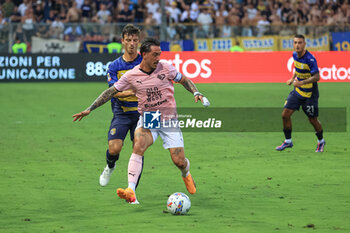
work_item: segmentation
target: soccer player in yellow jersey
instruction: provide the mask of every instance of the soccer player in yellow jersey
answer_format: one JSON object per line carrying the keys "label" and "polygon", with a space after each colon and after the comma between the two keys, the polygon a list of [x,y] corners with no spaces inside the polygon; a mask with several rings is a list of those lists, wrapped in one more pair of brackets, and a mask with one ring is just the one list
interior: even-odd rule
{"label": "soccer player in yellow jersey", "polygon": [[320,77],[316,59],[310,52],[305,49],[306,44],[304,35],[295,35],[293,41],[294,50],[293,55],[295,68],[295,72],[292,77],[292,78],[287,81],[287,85],[292,85],[293,83],[294,89],[290,93],[284,106],[282,114],[283,124],[283,129],[285,137],[285,141],[280,146],[276,147],[276,150],[281,151],[289,147],[293,147],[292,138],[291,140],[292,124],[291,117],[295,110],[299,110],[301,105],[304,112],[308,117],[309,121],[314,127],[318,141],[316,152],[324,152],[325,141],[323,138],[323,131],[322,126],[318,119],[318,101],[319,95],[317,81],[319,81]]}

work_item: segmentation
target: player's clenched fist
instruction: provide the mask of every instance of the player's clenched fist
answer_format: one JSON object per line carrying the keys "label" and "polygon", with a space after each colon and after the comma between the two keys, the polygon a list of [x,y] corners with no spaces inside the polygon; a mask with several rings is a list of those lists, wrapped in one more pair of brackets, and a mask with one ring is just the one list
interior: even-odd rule
{"label": "player's clenched fist", "polygon": [[294,79],[294,78],[287,80],[286,84],[289,85],[291,85],[293,83]]}
{"label": "player's clenched fist", "polygon": [[196,104],[198,101],[199,100],[202,102],[203,106],[208,107],[210,104],[209,100],[199,92],[195,92],[194,95]]}

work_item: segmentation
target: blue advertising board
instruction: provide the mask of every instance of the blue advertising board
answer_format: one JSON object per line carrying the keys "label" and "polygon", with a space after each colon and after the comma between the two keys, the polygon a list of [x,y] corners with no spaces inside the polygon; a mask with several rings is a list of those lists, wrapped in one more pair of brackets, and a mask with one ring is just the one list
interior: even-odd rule
{"label": "blue advertising board", "polygon": [[350,32],[331,32],[332,36],[333,46],[332,46],[334,51],[350,51]]}

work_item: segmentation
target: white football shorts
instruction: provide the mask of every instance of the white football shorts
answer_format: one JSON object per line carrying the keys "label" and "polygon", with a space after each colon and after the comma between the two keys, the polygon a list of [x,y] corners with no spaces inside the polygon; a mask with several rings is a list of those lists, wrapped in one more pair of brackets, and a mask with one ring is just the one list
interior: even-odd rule
{"label": "white football shorts", "polygon": [[[163,146],[165,149],[181,147],[183,148],[184,146],[184,142],[182,133],[180,128],[179,127],[175,127],[167,128],[162,127],[158,129],[149,129],[151,132],[153,139],[153,143],[155,142],[159,135],[162,138],[163,142]],[[140,116],[135,130],[139,128],[143,127],[143,118],[144,117]]]}

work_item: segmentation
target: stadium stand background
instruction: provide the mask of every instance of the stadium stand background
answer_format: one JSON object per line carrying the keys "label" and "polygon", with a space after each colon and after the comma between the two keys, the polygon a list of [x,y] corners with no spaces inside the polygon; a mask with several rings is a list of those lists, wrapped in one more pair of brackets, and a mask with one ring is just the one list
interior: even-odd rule
{"label": "stadium stand background", "polygon": [[[17,38],[28,45],[28,52],[32,51],[33,38],[47,39],[54,39],[67,42],[79,42],[78,52],[105,52],[105,49],[90,50],[87,45],[92,43],[103,47],[119,34],[125,24],[132,23],[139,26],[143,32],[143,37],[148,36],[156,37],[162,41],[162,50],[185,51],[201,50],[194,41],[204,39],[226,38],[236,40],[240,38],[263,38],[267,36],[284,37],[289,37],[297,33],[306,35],[317,40],[324,35],[328,35],[327,39],[330,43],[320,49],[329,50],[337,50],[336,46],[332,44],[332,34],[337,32],[348,33],[350,29],[350,0],[292,0],[288,1],[268,0],[250,0],[246,1],[238,0],[162,0],[112,0],[40,0],[36,1],[28,0],[1,0],[0,5],[0,53],[12,53],[11,47]],[[344,44],[340,50],[349,50],[348,44]],[[222,51],[229,51],[229,46],[224,46]],[[52,43],[52,51],[59,52]],[[273,50],[282,50],[280,46]],[[208,50],[207,46],[202,50]]]}

